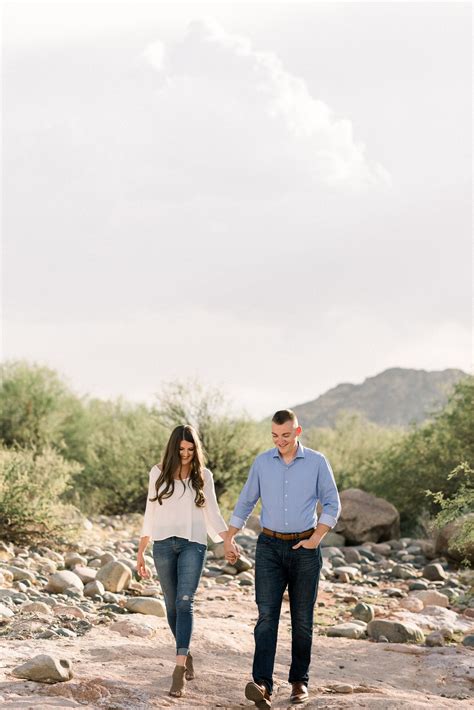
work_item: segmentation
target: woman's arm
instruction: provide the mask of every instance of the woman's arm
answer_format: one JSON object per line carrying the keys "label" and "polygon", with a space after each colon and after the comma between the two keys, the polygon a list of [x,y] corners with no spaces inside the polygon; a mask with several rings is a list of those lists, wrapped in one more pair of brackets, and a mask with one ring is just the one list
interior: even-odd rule
{"label": "woman's arm", "polygon": [[140,538],[137,556],[137,563],[136,568],[139,575],[144,578],[148,578],[151,576],[150,572],[146,566],[144,555],[146,549],[150,540],[150,536],[144,536]]}

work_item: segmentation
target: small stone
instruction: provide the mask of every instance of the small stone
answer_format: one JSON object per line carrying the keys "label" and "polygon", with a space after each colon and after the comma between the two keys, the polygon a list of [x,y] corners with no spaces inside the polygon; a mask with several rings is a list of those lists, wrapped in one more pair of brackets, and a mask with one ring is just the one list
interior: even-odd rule
{"label": "small stone", "polygon": [[104,585],[99,580],[95,580],[85,585],[84,592],[84,596],[89,597],[93,597],[97,595],[101,596],[104,595],[105,589]]}
{"label": "small stone", "polygon": [[14,612],[5,605],[0,603],[0,620],[4,620],[10,618],[14,616]]}
{"label": "small stone", "polygon": [[416,592],[416,597],[422,601],[424,606],[438,606],[446,608],[449,606],[449,600],[447,596],[435,590],[428,590],[424,591]]}
{"label": "small stone", "polygon": [[51,614],[51,607],[47,604],[43,602],[26,602],[21,605],[20,610],[21,612],[36,613]]}
{"label": "small stone", "polygon": [[72,678],[72,663],[67,659],[55,657],[45,654],[41,654],[32,658],[25,663],[20,665],[13,669],[12,674],[16,677],[33,681],[47,683],[52,683],[68,681]]}
{"label": "small stone", "polygon": [[416,625],[412,624],[404,623],[381,619],[377,619],[370,622],[367,627],[368,636],[377,640],[382,635],[387,638],[389,642],[396,643],[403,643],[407,642],[414,643],[419,643],[424,641],[424,634]]}
{"label": "small stone", "polygon": [[55,573],[49,577],[48,582],[45,588],[46,591],[54,593],[64,593],[66,589],[70,588],[74,589],[82,594],[83,588],[83,584],[77,575],[70,571],[64,571],[64,570]]}
{"label": "small stone", "polygon": [[152,637],[156,634],[162,622],[160,622],[156,616],[136,614],[138,615],[129,616],[114,623],[110,626],[111,630],[118,633],[123,636],[134,636],[144,638]]}
{"label": "small stone", "polygon": [[234,577],[230,575],[224,574],[222,574],[215,577],[215,581],[220,584],[227,584],[232,581],[233,581]]}
{"label": "small stone", "polygon": [[85,615],[84,611],[78,607],[74,606],[62,605],[55,605],[53,608],[53,612],[56,616],[65,615],[72,616],[79,619],[84,619]]}
{"label": "small stone", "polygon": [[469,634],[464,637],[462,641],[462,645],[463,645],[470,648],[474,648],[474,634]]}
{"label": "small stone", "polygon": [[423,601],[414,595],[409,595],[405,598],[400,600],[400,607],[401,607],[411,612],[420,612],[424,607]]}
{"label": "small stone", "polygon": [[360,620],[367,623],[374,619],[375,615],[374,609],[371,605],[363,603],[358,603],[351,612],[353,617],[358,620]]}
{"label": "small stone", "polygon": [[342,694],[350,694],[354,692],[354,689],[352,685],[339,683],[340,684],[331,684],[328,689],[335,693]]}
{"label": "small stone", "polygon": [[343,550],[344,557],[347,564],[359,563],[361,560],[361,555],[359,551],[354,547],[344,547]]}
{"label": "small stone", "polygon": [[87,566],[87,562],[86,558],[82,556],[75,552],[67,552],[64,558],[65,567],[72,570],[77,565]]}
{"label": "small stone", "polygon": [[83,565],[76,565],[72,570],[80,579],[84,584],[88,584],[90,582],[95,580],[97,574],[97,570]]}
{"label": "small stone", "polygon": [[392,568],[391,575],[398,579],[404,579],[402,580],[413,578],[417,576],[417,572],[413,569],[405,565],[401,565],[397,564]]}
{"label": "small stone", "polygon": [[445,639],[443,634],[439,631],[435,631],[426,636],[425,642],[427,646],[432,647],[440,647],[445,645]]}
{"label": "small stone", "polygon": [[352,639],[366,638],[366,629],[359,624],[357,624],[350,622],[346,622],[330,627],[327,631],[327,637],[340,637]]}
{"label": "small stone", "polygon": [[428,582],[422,579],[418,579],[409,582],[408,587],[409,591],[422,590],[427,590],[428,588]]}
{"label": "small stone", "polygon": [[134,597],[127,600],[126,605],[126,609],[131,612],[151,615],[159,617],[166,617],[166,609],[164,604],[161,600],[150,597]]}
{"label": "small stone", "polygon": [[129,567],[118,561],[110,561],[98,570],[96,578],[98,581],[102,582],[106,590],[112,592],[119,592],[125,589],[127,589],[132,579],[132,573]]}
{"label": "small stone", "polygon": [[424,578],[430,581],[442,581],[447,580],[448,576],[442,566],[438,563],[430,563],[424,567],[422,575]]}

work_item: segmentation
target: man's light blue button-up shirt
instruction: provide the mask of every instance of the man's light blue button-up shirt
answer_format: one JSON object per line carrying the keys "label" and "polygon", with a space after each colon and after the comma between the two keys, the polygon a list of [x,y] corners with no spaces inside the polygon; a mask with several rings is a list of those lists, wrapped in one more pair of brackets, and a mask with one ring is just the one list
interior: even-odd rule
{"label": "man's light blue button-up shirt", "polygon": [[[279,532],[301,532],[316,526],[317,522],[334,527],[340,514],[341,507],[338,492],[331,467],[323,454],[298,444],[296,456],[290,464],[286,464],[276,447],[257,456],[250,470],[246,484],[242,490],[230,521],[230,525],[238,528],[242,528],[260,497],[262,502],[261,526]],[[316,506],[319,499],[322,507],[322,512],[317,521]]]}

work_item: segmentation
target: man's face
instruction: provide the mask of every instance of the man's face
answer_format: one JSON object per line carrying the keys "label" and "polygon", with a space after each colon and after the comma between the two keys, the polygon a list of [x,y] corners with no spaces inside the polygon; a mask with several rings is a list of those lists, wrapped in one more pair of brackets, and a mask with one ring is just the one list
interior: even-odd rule
{"label": "man's face", "polygon": [[297,438],[301,433],[302,430],[300,426],[296,426],[292,421],[288,421],[283,424],[279,425],[272,422],[272,437],[275,445],[278,449],[281,455],[288,454],[296,448],[298,443]]}

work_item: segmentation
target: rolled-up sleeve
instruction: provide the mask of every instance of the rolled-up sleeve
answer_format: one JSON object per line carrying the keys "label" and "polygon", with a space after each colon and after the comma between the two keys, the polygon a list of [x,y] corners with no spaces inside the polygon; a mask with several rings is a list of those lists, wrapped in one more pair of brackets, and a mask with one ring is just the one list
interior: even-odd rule
{"label": "rolled-up sleeve", "polygon": [[148,492],[144,517],[141,534],[141,537],[152,537],[153,533],[153,522],[157,512],[158,502],[149,500],[156,496],[156,489],[155,485],[159,474],[159,470],[156,465],[149,471],[149,479]]}
{"label": "rolled-up sleeve", "polygon": [[316,495],[322,507],[322,511],[317,522],[327,525],[332,528],[336,525],[338,519],[341,511],[341,505],[339,496],[333,473],[330,465],[327,459],[323,456],[321,456],[318,470]]}
{"label": "rolled-up sleeve", "polygon": [[212,472],[205,468],[204,475],[204,493],[206,501],[205,505],[203,509],[207,533],[214,542],[222,541],[219,534],[228,530],[227,525],[220,512],[216,496],[214,482]]}
{"label": "rolled-up sleeve", "polygon": [[243,527],[254,508],[260,496],[260,488],[257,464],[255,461],[250,470],[247,481],[242,490],[230,520],[230,525],[239,529]]}

